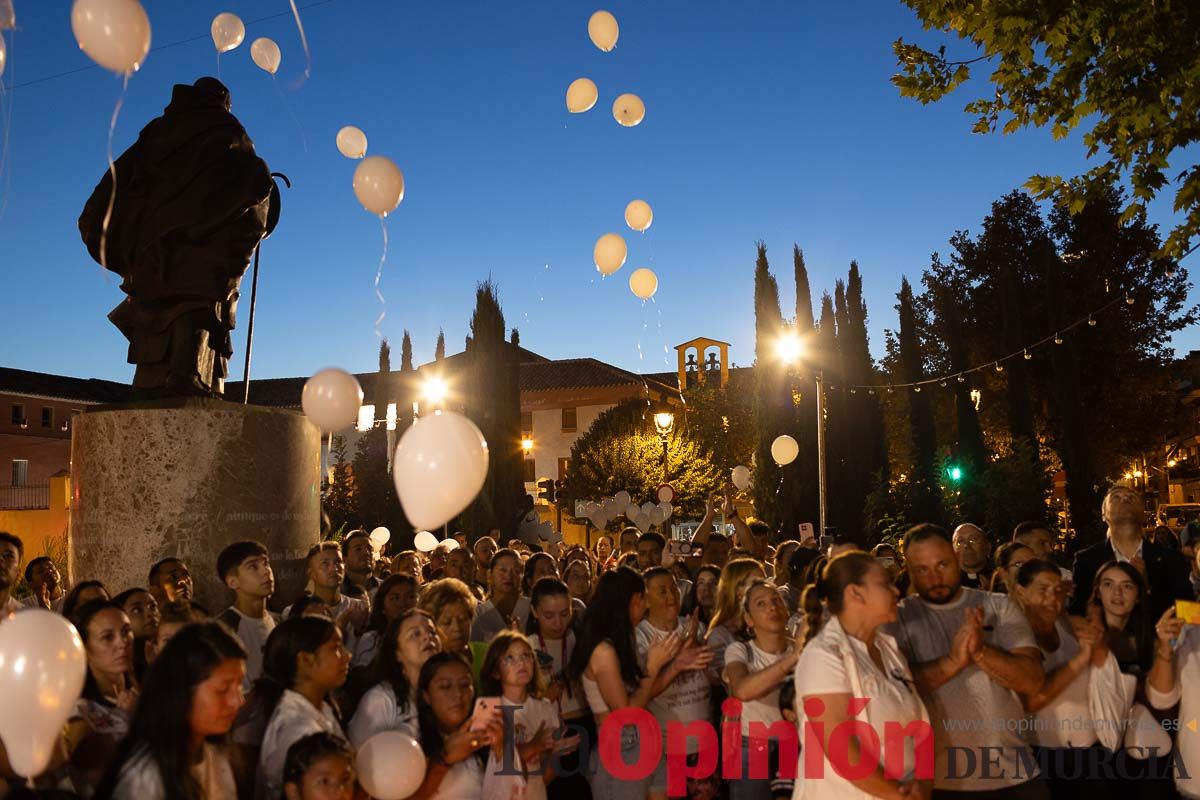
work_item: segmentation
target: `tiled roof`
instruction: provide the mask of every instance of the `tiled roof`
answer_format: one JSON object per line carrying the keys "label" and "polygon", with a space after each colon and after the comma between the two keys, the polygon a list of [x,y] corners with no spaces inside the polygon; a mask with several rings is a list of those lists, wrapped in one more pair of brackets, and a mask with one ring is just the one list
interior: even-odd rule
{"label": "tiled roof", "polygon": [[592,358],[579,358],[535,363],[522,363],[520,369],[520,387],[522,391],[538,391],[606,387],[641,383],[643,377]]}
{"label": "tiled roof", "polygon": [[29,395],[72,401],[95,403],[121,402],[129,399],[133,389],[128,385],[105,380],[68,377],[16,369],[0,367],[0,392]]}

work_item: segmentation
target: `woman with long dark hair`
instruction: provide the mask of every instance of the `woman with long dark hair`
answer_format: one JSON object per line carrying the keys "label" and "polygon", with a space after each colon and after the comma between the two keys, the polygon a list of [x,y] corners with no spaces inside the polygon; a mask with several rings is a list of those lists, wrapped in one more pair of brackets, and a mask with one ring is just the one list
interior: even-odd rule
{"label": "woman with long dark hair", "polygon": [[369,667],[374,659],[379,642],[389,624],[417,605],[419,586],[409,574],[394,574],[385,579],[376,591],[366,629],[357,644],[352,665],[356,667]]}
{"label": "woman with long dark hair", "polygon": [[255,793],[258,800],[275,800],[283,793],[283,769],[288,749],[295,741],[309,734],[324,731],[345,738],[330,696],[346,681],[350,660],[338,626],[327,617],[311,616],[284,620],[270,634],[264,651],[263,676],[256,682],[254,690],[263,716],[269,720],[262,739]]}
{"label": "woman with long dark hair", "polygon": [[246,654],[239,641],[223,626],[216,623],[189,624],[170,640],[147,673],[139,704],[128,731],[97,790],[96,797],[120,800],[221,800],[237,796],[233,775],[222,745],[243,702],[241,687],[245,672]]}
{"label": "woman with long dark hair", "polygon": [[[638,573],[626,567],[619,567],[602,575],[583,621],[577,644],[572,653],[566,672],[566,679],[580,683],[599,730],[612,710],[631,707],[642,708],[675,677],[665,668],[680,650],[682,638],[676,630],[649,647],[644,671],[637,660],[635,629],[646,614],[645,582]],[[599,764],[599,742],[593,744],[593,764],[596,768],[592,784],[593,797],[597,800],[645,797],[647,781],[619,781]],[[636,763],[639,746],[637,729],[630,727],[621,731],[621,753],[626,763]]]}
{"label": "woman with long dark hair", "polygon": [[441,650],[437,629],[430,615],[421,609],[411,609],[389,624],[384,633],[370,671],[371,689],[366,692],[348,726],[351,743],[358,747],[376,733],[391,730],[402,731],[415,738],[418,734],[416,727],[416,689],[421,668],[426,661]]}
{"label": "woman with long dark hair", "polygon": [[1112,560],[1102,565],[1097,571],[1089,604],[1101,610],[1106,630],[1106,640],[1123,672],[1144,677],[1152,665],[1155,638],[1153,621],[1149,619],[1145,606],[1146,586],[1145,578],[1131,563]]}

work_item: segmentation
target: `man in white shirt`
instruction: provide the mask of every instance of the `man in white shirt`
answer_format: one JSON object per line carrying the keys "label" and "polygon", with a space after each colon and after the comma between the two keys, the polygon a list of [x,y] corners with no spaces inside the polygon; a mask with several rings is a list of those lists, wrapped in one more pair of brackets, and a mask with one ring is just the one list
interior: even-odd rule
{"label": "man in white shirt", "polygon": [[21,604],[12,597],[12,592],[18,580],[20,565],[23,555],[23,542],[19,537],[4,531],[0,531],[0,622],[11,613],[21,610]]}
{"label": "man in white shirt", "polygon": [[[340,593],[344,575],[344,563],[339,545],[331,541],[317,543],[310,548],[306,562],[306,573],[312,588],[312,594],[323,602],[329,611],[329,615],[342,630],[346,649],[352,652],[356,643],[356,633],[365,630],[369,618],[370,604],[366,598],[352,598]],[[283,618],[290,617],[291,605],[284,610]]]}
{"label": "man in white shirt", "polygon": [[39,556],[30,560],[24,571],[25,581],[32,594],[23,601],[26,608],[46,608],[60,613],[65,597],[60,574],[52,559],[47,556]]}
{"label": "man in white shirt", "polygon": [[247,692],[262,674],[263,654],[267,638],[277,623],[265,605],[274,591],[274,579],[267,548],[259,542],[247,540],[233,543],[222,550],[217,559],[217,571],[220,578],[235,594],[235,603],[219,615],[219,620],[230,628],[240,639],[247,652],[247,659],[244,686]]}
{"label": "man in white shirt", "polygon": [[1018,695],[1035,693],[1045,680],[1039,650],[1023,613],[1007,596],[961,587],[961,568],[949,533],[936,525],[924,524],[910,529],[903,538],[906,566],[915,596],[906,597],[898,608],[899,621],[883,629],[897,640],[908,660],[918,689],[927,706],[935,734],[935,797],[947,791],[951,797],[970,796],[974,791],[1005,800],[1041,800],[1049,797],[1048,787],[1039,779],[1034,755],[1017,733],[1026,717]]}

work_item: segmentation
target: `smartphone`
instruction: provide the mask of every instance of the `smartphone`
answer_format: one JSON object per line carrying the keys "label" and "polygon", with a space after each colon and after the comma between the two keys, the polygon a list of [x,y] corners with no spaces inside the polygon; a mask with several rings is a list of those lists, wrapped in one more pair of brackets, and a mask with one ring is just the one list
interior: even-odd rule
{"label": "smartphone", "polygon": [[469,728],[472,731],[479,731],[484,729],[496,718],[500,715],[501,698],[497,697],[479,697],[476,701]]}
{"label": "smartphone", "polygon": [[1200,602],[1181,600],[1177,600],[1175,606],[1176,616],[1187,624],[1193,624],[1200,625]]}

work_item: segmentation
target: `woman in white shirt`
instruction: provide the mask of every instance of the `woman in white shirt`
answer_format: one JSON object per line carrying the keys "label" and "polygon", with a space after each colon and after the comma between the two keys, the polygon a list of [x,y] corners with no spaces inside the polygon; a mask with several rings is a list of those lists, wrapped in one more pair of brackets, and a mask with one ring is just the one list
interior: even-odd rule
{"label": "woman in white shirt", "polygon": [[328,617],[314,617],[287,619],[274,629],[268,639],[264,654],[264,676],[256,685],[256,693],[263,704],[264,714],[269,719],[262,741],[255,793],[258,800],[276,800],[283,793],[283,770],[288,748],[303,736],[323,731],[345,738],[329,696],[345,683],[351,658],[344,646],[340,629]]}
{"label": "woman in white shirt", "polygon": [[[749,641],[730,644],[726,649],[723,677],[729,697],[741,703],[742,770],[741,779],[729,782],[732,800],[771,800],[771,778],[779,772],[779,739],[751,740],[750,724],[755,721],[767,729],[783,721],[779,705],[779,686],[789,678],[799,656],[799,650],[789,638],[786,629],[789,613],[779,589],[771,582],[756,578],[747,585],[742,594],[742,618],[751,637]],[[751,775],[750,764],[752,760],[769,765],[769,774]]]}
{"label": "woman in white shirt", "polygon": [[[743,589],[753,578],[766,579],[763,563],[751,558],[738,558],[729,562],[723,567],[717,587],[715,608],[708,626],[706,639],[708,646],[714,650],[714,657],[708,669],[710,681],[714,686],[724,688],[721,677],[724,665],[724,655],[729,645],[739,640],[743,625],[743,615],[739,603]],[[723,698],[714,697],[714,701],[718,706]]]}
{"label": "woman in white shirt", "polygon": [[[885,568],[872,556],[858,550],[837,555],[824,567],[816,584],[806,589],[802,603],[808,619],[808,639],[797,662],[794,676],[800,726],[812,725],[804,744],[822,749],[819,772],[797,766],[793,800],[861,800],[867,798],[926,798],[929,785],[915,782],[917,752],[928,754],[927,777],[933,778],[933,743],[922,741],[933,734],[923,702],[918,695],[907,663],[893,638],[878,628],[897,619],[898,592]],[[884,749],[885,725],[891,723],[917,730],[917,737],[905,737],[903,759],[891,758],[902,762],[903,775],[885,774],[884,763],[892,763]],[[850,723],[860,730],[864,723],[874,733],[865,748],[858,736],[846,737],[844,751],[830,751],[834,731]],[[864,777],[842,776],[873,748],[883,762]],[[869,700],[865,707],[852,715],[849,703]],[[803,760],[812,764],[815,755],[810,754]]]}
{"label": "woman in white shirt", "polygon": [[[1043,657],[1046,678],[1038,692],[1020,697],[1032,720],[1032,743],[1052,796],[1069,796],[1077,787],[1078,778],[1087,775],[1089,763],[1099,763],[1104,754],[1100,736],[1105,736],[1107,748],[1115,748],[1121,740],[1121,724],[1127,717],[1134,696],[1121,677],[1119,666],[1107,648],[1100,609],[1093,606],[1087,620],[1063,618],[1062,574],[1055,563],[1033,558],[1018,568],[1010,591],[1027,618]],[[1108,797],[1105,783],[1087,789],[1090,797]]]}
{"label": "woman in white shirt", "polygon": [[[1147,679],[1146,692],[1152,706],[1161,711],[1179,704],[1177,717],[1184,727],[1179,733],[1175,757],[1181,760],[1186,770],[1175,769],[1175,783],[1180,795],[1191,800],[1200,800],[1200,775],[1196,772],[1200,763],[1200,738],[1190,726],[1200,715],[1200,692],[1196,688],[1200,683],[1200,625],[1186,624],[1176,616],[1176,608],[1170,607],[1156,625],[1156,644],[1154,662]],[[1193,687],[1186,692],[1181,691],[1184,684]]]}
{"label": "woman in white shirt", "polygon": [[122,800],[215,800],[237,796],[234,777],[222,745],[242,704],[242,682],[245,672],[246,652],[223,625],[213,623],[187,625],[170,640],[147,673],[139,706],[131,721],[130,728],[97,791],[97,796]]}
{"label": "woman in white shirt", "polygon": [[417,739],[416,689],[421,668],[427,659],[441,650],[437,629],[428,612],[412,608],[390,623],[384,633],[376,656],[371,666],[371,681],[374,685],[365,693],[348,725],[349,740],[357,748],[378,732],[397,730]]}

